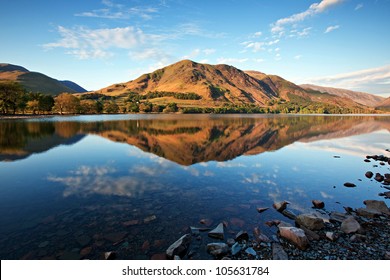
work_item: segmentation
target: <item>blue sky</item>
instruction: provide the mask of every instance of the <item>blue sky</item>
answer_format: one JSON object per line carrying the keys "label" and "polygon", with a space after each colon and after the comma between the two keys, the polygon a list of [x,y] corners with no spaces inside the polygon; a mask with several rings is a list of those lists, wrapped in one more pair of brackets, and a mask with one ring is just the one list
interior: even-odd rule
{"label": "blue sky", "polygon": [[0,19],[1,27],[0,62],[22,65],[31,71],[41,72],[55,78],[73,80],[89,90],[96,90],[114,83],[129,81],[144,73],[152,71],[183,59],[189,59],[199,62],[214,64],[224,63],[246,70],[256,70],[270,74],[276,74],[296,83],[308,83],[345,88],[390,96],[390,32],[390,0],[280,0],[226,0],[222,1],[202,0],[193,1],[185,0],[96,0],[74,1],[66,0],[48,1],[15,0],[0,2]]}

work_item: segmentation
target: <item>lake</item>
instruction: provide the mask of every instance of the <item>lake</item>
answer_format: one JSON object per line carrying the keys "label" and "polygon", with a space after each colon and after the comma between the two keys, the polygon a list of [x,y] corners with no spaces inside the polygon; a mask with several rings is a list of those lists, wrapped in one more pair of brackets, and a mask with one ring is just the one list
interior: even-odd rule
{"label": "lake", "polygon": [[[290,220],[272,208],[274,202],[289,200],[289,210],[297,214],[313,211],[311,200],[316,199],[326,202],[323,212],[342,211],[344,206],[362,207],[365,199],[385,200],[378,194],[386,190],[381,183],[365,177],[366,171],[389,173],[389,164],[381,165],[376,161],[364,162],[366,155],[390,155],[386,150],[390,148],[390,116],[344,116],[246,115],[147,115],[140,114],[57,117],[0,121],[0,259],[101,259],[105,252],[116,251],[118,259],[149,259],[160,256],[170,245],[193,227],[214,227],[224,221],[226,225],[225,238],[233,237],[240,229],[251,233],[256,226],[271,239],[278,229],[265,225],[266,221],[277,219],[284,221]],[[199,237],[193,247],[193,259],[213,259],[202,248],[212,240],[205,233]],[[271,207],[266,211],[258,214],[257,207]],[[354,188],[344,187],[345,182],[356,184]]]}

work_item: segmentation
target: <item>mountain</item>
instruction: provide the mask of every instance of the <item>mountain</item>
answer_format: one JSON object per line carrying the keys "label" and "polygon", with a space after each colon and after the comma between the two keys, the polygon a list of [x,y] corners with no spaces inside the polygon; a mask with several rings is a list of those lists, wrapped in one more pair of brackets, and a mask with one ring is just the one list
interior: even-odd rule
{"label": "mountain", "polygon": [[0,81],[14,81],[19,83],[28,91],[45,93],[43,94],[57,95],[64,92],[74,93],[83,92],[87,91],[75,83],[70,81],[60,81],[52,78],[41,73],[35,72],[31,72],[25,68],[17,65],[8,64],[0,63]]}
{"label": "mountain", "polygon": [[344,89],[328,87],[319,86],[310,84],[303,84],[299,86],[305,89],[310,89],[338,96],[343,97],[349,98],[358,103],[371,107],[375,107],[379,104],[384,101],[384,98],[379,96],[373,95],[368,93],[360,92],[353,91]]}
{"label": "mountain", "polygon": [[[243,71],[232,66],[222,64],[218,65],[214,65],[198,63],[188,60],[183,60],[155,71],[151,73],[145,74],[134,80],[124,83],[115,84],[95,92],[97,93],[112,96],[117,96],[126,95],[131,92],[142,95],[145,95],[151,92],[190,93],[195,93],[201,97],[201,100],[191,100],[191,105],[210,105],[220,106],[227,103],[238,105],[247,104],[254,104],[260,106],[266,106],[281,100],[300,103],[304,102],[308,103],[313,102],[330,104],[334,106],[345,108],[363,108],[361,105],[348,98],[333,95],[312,90],[307,90],[284,79],[278,76],[270,75],[255,71]],[[165,99],[170,103],[173,99]],[[188,102],[183,104],[188,107]]]}
{"label": "mountain", "polygon": [[385,109],[386,110],[390,110],[390,97],[389,97],[385,99],[381,102],[382,103],[377,104],[377,108]]}

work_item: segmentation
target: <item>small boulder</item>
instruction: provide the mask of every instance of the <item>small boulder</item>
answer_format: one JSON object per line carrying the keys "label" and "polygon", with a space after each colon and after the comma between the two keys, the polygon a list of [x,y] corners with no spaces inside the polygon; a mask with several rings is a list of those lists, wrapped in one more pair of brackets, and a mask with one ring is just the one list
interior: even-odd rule
{"label": "small boulder", "polygon": [[233,256],[237,255],[241,250],[242,250],[243,246],[237,242],[232,246],[231,251]]}
{"label": "small boulder", "polygon": [[272,243],[272,254],[273,260],[288,260],[288,255],[280,244],[276,243]]}
{"label": "small boulder", "polygon": [[219,223],[217,227],[212,230],[208,233],[208,236],[213,238],[222,239],[223,241],[224,237],[224,227],[223,223]]}
{"label": "small boulder", "polygon": [[261,233],[260,229],[257,226],[255,229],[254,227],[253,233],[255,238],[257,242],[265,242],[267,243],[272,241],[265,235],[266,234]]}
{"label": "small boulder", "polygon": [[330,219],[331,223],[333,221],[334,223],[334,221],[342,223],[346,218],[350,217],[351,216],[343,213],[337,212],[331,212],[330,215]]}
{"label": "small boulder", "polygon": [[249,247],[245,250],[245,254],[246,252],[247,254],[255,257],[257,254],[255,250],[251,247]]}
{"label": "small boulder", "polygon": [[241,229],[241,231],[237,233],[235,237],[235,241],[240,242],[238,241],[243,241],[243,240],[247,241],[249,240],[249,236],[247,232],[246,231],[242,231]]}
{"label": "small boulder", "polygon": [[337,240],[337,236],[336,233],[332,232],[326,232],[326,234],[325,234],[327,239],[331,240],[329,241],[333,241]]}
{"label": "small boulder", "polygon": [[290,202],[284,201],[280,202],[277,202],[273,204],[273,206],[277,211],[281,212],[286,209],[286,208],[289,203]]}
{"label": "small boulder", "polygon": [[112,260],[116,259],[116,252],[112,251],[108,251],[110,252],[105,252],[104,255],[104,259],[107,260]]}
{"label": "small boulder", "polygon": [[319,230],[323,228],[324,227],[324,223],[323,220],[311,214],[301,214],[295,220],[298,225],[301,225],[309,229],[310,230]]}
{"label": "small boulder", "polygon": [[260,207],[258,207],[257,210],[260,214],[261,213],[269,209],[269,207],[264,208]]}
{"label": "small boulder", "polygon": [[344,183],[345,188],[346,187],[351,187],[349,188],[354,187],[355,187],[357,186],[353,183],[348,182]]}
{"label": "small boulder", "polygon": [[166,251],[166,253],[167,257],[171,259],[176,255],[183,257],[186,253],[188,249],[192,239],[191,234],[185,234],[179,239],[169,246],[169,247]]}
{"label": "small boulder", "polygon": [[280,227],[279,230],[281,236],[289,241],[299,248],[299,249],[304,250],[309,246],[309,241],[305,234],[305,232],[301,229],[294,227]]}
{"label": "small boulder", "polygon": [[374,174],[372,173],[374,172],[369,171],[365,173],[365,176],[370,179],[372,178]]}
{"label": "small boulder", "polygon": [[350,216],[342,222],[341,227],[341,231],[348,234],[357,232],[361,230],[361,228],[360,224],[356,221],[354,217]]}
{"label": "small boulder", "polygon": [[373,218],[378,216],[382,214],[381,212],[375,209],[365,208],[358,208],[356,212],[357,212],[357,215],[367,218]]}
{"label": "small boulder", "polygon": [[368,209],[373,209],[378,211],[384,214],[389,215],[390,215],[390,211],[385,202],[384,201],[370,200],[365,200],[364,203]]}
{"label": "small boulder", "polygon": [[384,175],[383,177],[380,173],[376,173],[375,177],[373,178],[377,181],[380,182],[384,181]]}
{"label": "small boulder", "polygon": [[312,205],[313,203],[314,208],[321,209],[325,207],[325,205],[323,201],[317,200],[312,200]]}
{"label": "small boulder", "polygon": [[218,242],[219,243],[211,243],[207,244],[207,252],[215,257],[219,257],[228,254],[230,250],[228,245],[226,243],[222,243]]}
{"label": "small boulder", "polygon": [[284,210],[280,212],[286,217],[292,220],[295,220],[296,216],[297,218],[296,214],[291,211],[287,209]]}

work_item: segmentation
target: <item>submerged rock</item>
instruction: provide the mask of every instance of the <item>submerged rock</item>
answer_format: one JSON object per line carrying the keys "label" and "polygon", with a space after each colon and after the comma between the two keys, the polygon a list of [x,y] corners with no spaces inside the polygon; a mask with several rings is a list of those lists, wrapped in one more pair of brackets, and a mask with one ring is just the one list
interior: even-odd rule
{"label": "submerged rock", "polygon": [[286,217],[292,220],[295,220],[296,216],[297,218],[296,214],[289,210],[286,209],[280,212]]}
{"label": "submerged rock", "polygon": [[343,186],[348,187],[355,187],[357,186],[353,183],[347,182],[343,184],[345,185]]}
{"label": "submerged rock", "polygon": [[342,223],[343,221],[349,217],[351,216],[344,213],[336,212],[331,212],[330,217],[330,221],[334,221]]}
{"label": "submerged rock", "polygon": [[186,253],[188,249],[192,239],[191,234],[185,234],[179,239],[169,246],[169,247],[166,251],[166,253],[167,257],[172,259],[175,255],[177,255],[183,257]]}
{"label": "submerged rock", "polygon": [[368,218],[373,218],[378,216],[382,214],[381,212],[375,209],[365,208],[359,208],[356,210],[357,214],[357,215]]}
{"label": "submerged rock", "polygon": [[356,221],[354,217],[350,216],[342,222],[341,227],[341,231],[348,234],[357,232],[361,230],[361,228],[360,224]]}
{"label": "submerged rock", "polygon": [[383,177],[380,173],[376,173],[375,177],[373,178],[377,181],[380,182],[384,181],[384,175]]}
{"label": "submerged rock", "polygon": [[269,209],[269,207],[264,208],[258,207],[257,210],[260,214],[261,213]]}
{"label": "submerged rock", "polygon": [[208,236],[213,238],[222,239],[223,241],[224,237],[224,227],[223,223],[219,223],[217,227],[212,230],[208,233]]}
{"label": "submerged rock", "polygon": [[304,250],[309,246],[309,241],[303,230],[295,227],[279,227],[279,231],[281,236],[289,241],[299,248],[299,249]]}
{"label": "submerged rock", "polygon": [[374,174],[372,173],[374,172],[369,171],[365,173],[365,176],[370,179],[372,178]]}

